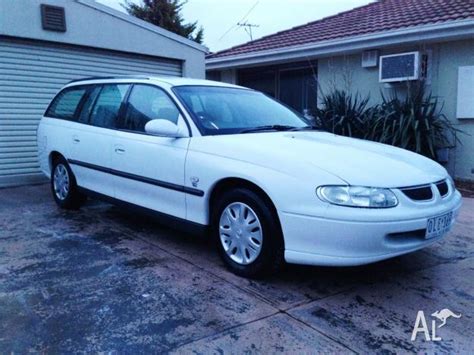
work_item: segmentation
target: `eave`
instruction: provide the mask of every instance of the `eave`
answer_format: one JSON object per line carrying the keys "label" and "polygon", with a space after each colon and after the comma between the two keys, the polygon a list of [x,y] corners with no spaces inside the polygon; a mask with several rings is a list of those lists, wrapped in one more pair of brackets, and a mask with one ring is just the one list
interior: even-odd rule
{"label": "eave", "polygon": [[425,25],[374,33],[370,34],[317,42],[308,44],[275,49],[251,52],[242,54],[206,59],[206,70],[230,69],[234,68],[283,62],[304,60],[352,53],[371,48],[379,48],[401,44],[405,45],[417,43],[441,42],[469,38],[474,39],[474,19],[463,20]]}

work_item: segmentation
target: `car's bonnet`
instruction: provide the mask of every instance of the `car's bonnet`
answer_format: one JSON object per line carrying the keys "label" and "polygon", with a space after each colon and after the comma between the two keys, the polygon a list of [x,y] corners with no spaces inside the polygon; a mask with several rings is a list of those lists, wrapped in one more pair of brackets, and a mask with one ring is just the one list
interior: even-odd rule
{"label": "car's bonnet", "polygon": [[344,137],[322,132],[310,131],[312,132],[270,132],[232,135],[208,136],[198,140],[192,145],[192,149],[249,162],[255,164],[286,171],[288,174],[299,176],[304,179],[312,177],[317,169],[321,169],[338,177],[353,185],[385,187],[398,187],[418,185],[437,181],[445,178],[447,174],[444,168],[430,159],[406,150],[378,143]]}

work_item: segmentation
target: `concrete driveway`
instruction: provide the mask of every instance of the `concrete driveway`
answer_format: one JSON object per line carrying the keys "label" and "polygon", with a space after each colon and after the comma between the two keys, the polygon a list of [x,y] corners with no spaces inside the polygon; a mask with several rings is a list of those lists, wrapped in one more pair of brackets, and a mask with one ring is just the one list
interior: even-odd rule
{"label": "concrete driveway", "polygon": [[[353,268],[328,268],[289,266],[280,274],[264,281],[251,281],[237,277],[227,271],[206,239],[178,233],[157,225],[145,217],[137,216],[107,204],[92,202],[77,212],[61,211],[55,207],[47,185],[0,190],[0,353],[36,351],[50,352],[95,351],[138,353],[160,352],[199,353],[285,352],[290,353],[412,352],[469,353],[474,347],[474,200],[466,198],[456,227],[444,241],[417,253],[369,266]],[[431,313],[447,308],[461,315],[459,319],[449,318],[446,325],[435,330],[439,341],[426,341],[422,331],[413,343],[410,338],[418,311],[423,310],[431,332]]]}

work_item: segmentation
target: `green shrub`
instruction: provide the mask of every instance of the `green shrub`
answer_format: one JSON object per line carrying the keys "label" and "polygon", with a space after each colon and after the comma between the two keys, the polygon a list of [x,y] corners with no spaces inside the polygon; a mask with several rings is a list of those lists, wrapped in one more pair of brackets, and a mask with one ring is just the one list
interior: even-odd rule
{"label": "green shrub", "polygon": [[353,95],[344,91],[336,90],[322,98],[322,108],[318,109],[316,122],[321,127],[331,132],[341,135],[371,140],[407,149],[436,160],[436,149],[447,147],[459,141],[456,134],[462,131],[455,128],[442,112],[442,106],[437,98],[433,97],[431,93],[426,94],[424,85],[418,85],[408,85],[407,95],[402,98],[398,97],[396,93],[388,97],[382,94],[382,104],[368,107],[369,96],[361,101],[359,94]]}
{"label": "green shrub", "polygon": [[459,130],[455,128],[442,112],[442,106],[437,98],[433,97],[431,93],[426,94],[424,85],[409,85],[408,92],[401,100],[396,93],[389,97],[382,95],[382,103],[378,108],[379,113],[371,124],[366,136],[367,139],[396,146],[413,151],[436,160],[436,149],[451,146],[452,136],[456,142]]}
{"label": "green shrub", "polygon": [[322,108],[316,109],[316,124],[320,127],[326,130],[340,135],[358,138],[363,138],[367,129],[367,117],[371,108],[368,108],[369,97],[363,98],[358,94],[353,95],[343,90],[336,90],[326,95],[322,95]]}

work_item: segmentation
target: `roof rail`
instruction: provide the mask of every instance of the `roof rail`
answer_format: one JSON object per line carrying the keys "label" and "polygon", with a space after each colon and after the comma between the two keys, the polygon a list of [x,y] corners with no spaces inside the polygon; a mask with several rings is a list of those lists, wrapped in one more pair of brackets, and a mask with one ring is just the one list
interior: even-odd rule
{"label": "roof rail", "polygon": [[119,76],[104,76],[88,77],[69,81],[67,84],[84,81],[100,80],[111,79],[150,79],[150,75],[123,75]]}

